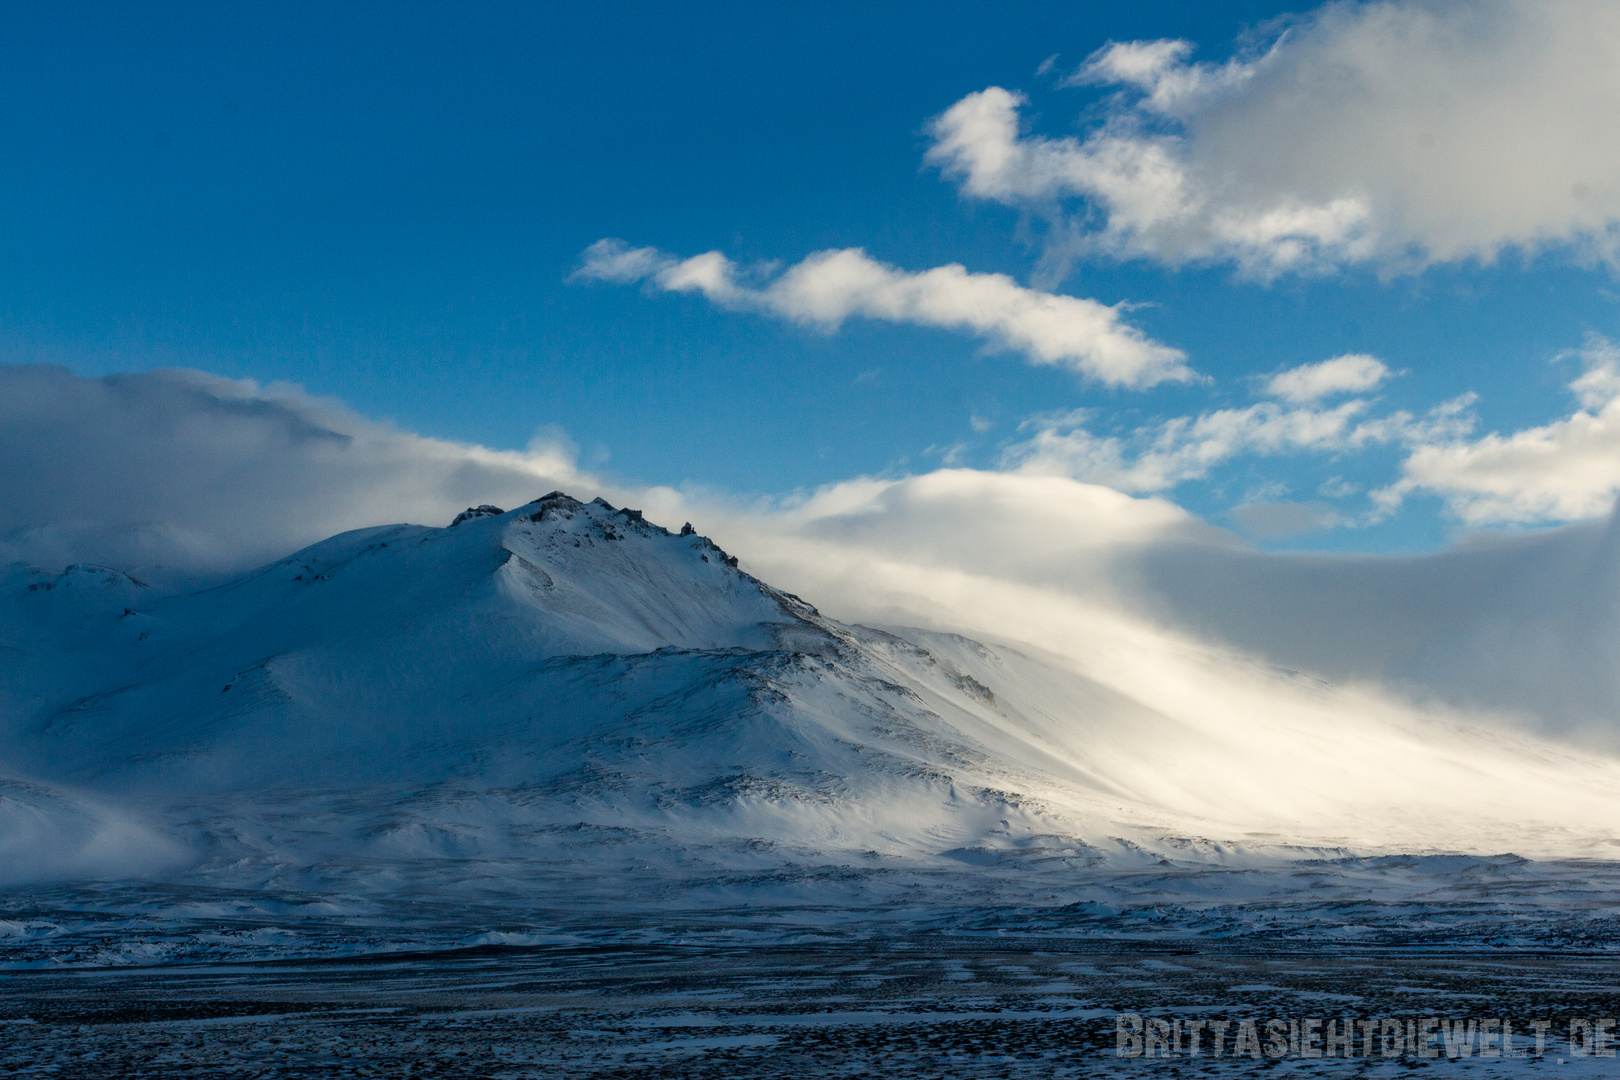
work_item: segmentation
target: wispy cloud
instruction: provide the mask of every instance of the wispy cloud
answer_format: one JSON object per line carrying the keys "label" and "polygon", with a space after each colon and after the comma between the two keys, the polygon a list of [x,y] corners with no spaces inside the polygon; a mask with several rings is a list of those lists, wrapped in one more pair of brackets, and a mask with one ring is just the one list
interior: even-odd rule
{"label": "wispy cloud", "polygon": [[1132,492],[1159,492],[1207,475],[1214,467],[1241,454],[1271,454],[1317,450],[1343,450],[1387,437],[1384,424],[1358,421],[1368,404],[1358,399],[1330,409],[1289,409],[1272,402],[1175,418],[1120,436],[1095,434],[1087,428],[1092,416],[1083,410],[1026,422],[1033,434],[1005,451],[1002,466],[1028,473],[1064,475]]}
{"label": "wispy cloud", "polygon": [[696,293],[719,305],[760,312],[832,333],[852,316],[975,334],[1002,348],[1022,353],[1031,363],[1065,366],[1109,385],[1136,388],[1197,379],[1182,351],[1157,342],[1123,320],[1120,309],[1093,300],[1030,289],[1003,274],[972,273],[956,263],[913,273],[878,262],[859,249],[821,250],[776,275],[758,269],[745,273],[719,251],[681,259],[651,248],[634,248],[619,239],[602,239],[585,251],[576,279],[624,284],[642,282],[662,291]]}
{"label": "wispy cloud", "polygon": [[[1098,434],[1092,428],[1097,416],[1086,409],[1035,417],[1021,425],[1025,436],[1002,451],[1001,467],[1026,474],[1065,476],[1133,493],[1159,493],[1208,476],[1217,468],[1240,458],[1306,454],[1343,455],[1382,445],[1404,449],[1399,479],[1371,492],[1366,522],[1385,520],[1413,493],[1440,495],[1450,513],[1473,527],[1580,521],[1608,514],[1620,493],[1620,345],[1594,334],[1577,353],[1585,369],[1568,387],[1581,406],[1569,416],[1509,433],[1476,434],[1475,395],[1467,392],[1418,414],[1403,410],[1375,412],[1373,399],[1355,396],[1328,407],[1321,398],[1377,387],[1389,369],[1375,358],[1355,354],[1293,369],[1269,378],[1264,390],[1285,399],[1167,419],[1120,434]],[[1333,499],[1355,495],[1360,489],[1336,476],[1319,490]],[[1258,521],[1284,513],[1276,509],[1243,510],[1239,519]],[[1323,511],[1315,520],[1349,525],[1353,518]]]}
{"label": "wispy cloud", "polygon": [[1452,432],[1452,437],[1428,440],[1417,446],[1403,464],[1401,480],[1373,494],[1386,509],[1394,509],[1408,494],[1425,491],[1443,496],[1451,512],[1471,525],[1527,524],[1578,520],[1608,513],[1620,491],[1620,346],[1595,334],[1578,354],[1587,370],[1569,386],[1582,407],[1568,417],[1505,435],[1494,432],[1477,439],[1462,438],[1463,432]]}
{"label": "wispy cloud", "polygon": [[1570,245],[1580,257],[1620,261],[1620,47],[1620,8],[1604,0],[1469,0],[1457,3],[1402,0],[1367,4],[1331,3],[1292,25],[1266,51],[1217,64],[1190,62],[1191,45],[1178,40],[1114,43],[1094,54],[1068,82],[1120,87],[1100,125],[1085,137],[1044,138],[1021,131],[1023,95],[995,86],[965,97],[933,122],[929,160],[959,182],[963,194],[1029,209],[1052,222],[1050,268],[1087,251],[1167,262],[1232,261],[1257,278],[1367,262],[1392,272],[1468,258],[1491,260],[1503,249]]}
{"label": "wispy cloud", "polygon": [[1085,410],[1034,418],[1023,425],[1032,434],[1004,450],[1002,467],[1026,473],[1069,476],[1131,492],[1163,492],[1187,481],[1205,477],[1218,466],[1241,456],[1273,456],[1304,453],[1339,454],[1392,443],[1421,445],[1470,431],[1472,419],[1466,412],[1474,397],[1468,394],[1435,407],[1420,417],[1403,410],[1371,416],[1372,401],[1357,397],[1329,408],[1314,405],[1288,406],[1273,401],[1173,418],[1120,435],[1097,435],[1087,428],[1093,416]]}
{"label": "wispy cloud", "polygon": [[1265,386],[1268,396],[1281,398],[1297,404],[1316,401],[1326,397],[1349,393],[1362,393],[1376,388],[1389,374],[1389,368],[1376,358],[1365,354],[1347,354],[1324,361],[1302,365],[1282,372],[1268,379]]}

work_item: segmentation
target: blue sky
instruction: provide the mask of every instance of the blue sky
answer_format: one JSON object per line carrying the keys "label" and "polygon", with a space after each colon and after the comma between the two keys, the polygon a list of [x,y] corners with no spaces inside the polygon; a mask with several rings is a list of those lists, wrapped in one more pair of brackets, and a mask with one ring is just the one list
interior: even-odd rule
{"label": "blue sky", "polygon": [[[587,468],[633,482],[779,495],[866,475],[916,474],[943,467],[1050,469],[1174,501],[1263,545],[1375,551],[1432,548],[1466,528],[1536,527],[1599,513],[1620,478],[1620,451],[1602,422],[1620,329],[1613,251],[1620,206],[1613,130],[1565,106],[1619,114],[1612,59],[1571,46],[1613,28],[1601,6],[1573,4],[1539,38],[1533,4],[1343,6],[1277,23],[1279,4],[1029,4],[1003,9],[982,5],[648,6],[94,6],[7,11],[0,88],[0,362],[61,364],[84,376],[174,366],[302,387],[423,435],[512,449],[565,432]],[[1006,335],[860,315],[809,324],[763,298],[770,282],[814,252],[854,248],[901,274],[959,263],[969,275],[1006,274],[1020,289],[1099,302],[1138,338],[1181,353],[1198,380],[1129,386],[1080,360],[1041,363]],[[1020,93],[1018,145],[1083,171],[1099,132],[1180,155],[1200,212],[1129,211],[1076,172],[1038,192],[1029,174],[975,178],[963,156],[942,155],[939,116],[992,86]],[[746,293],[721,294],[579,273],[588,247],[606,237],[657,250],[667,266],[715,250],[734,262]],[[1389,373],[1363,389],[1289,403],[1263,390],[1267,375],[1345,355],[1376,357]],[[1188,428],[1213,415],[1228,433],[1199,443],[1211,460],[1144,481],[1143,453],[1188,452]],[[1363,429],[1273,445],[1273,424],[1307,423],[1350,399]],[[1584,408],[1591,425],[1550,431],[1526,463],[1481,439],[1567,421]],[[1279,208],[1304,213],[1307,256],[1292,263],[1260,222]],[[1313,80],[1337,64],[1353,76],[1347,107]],[[1188,41],[1169,53],[1102,53],[1111,43]],[[1503,121],[1488,98],[1498,82],[1525,106]],[[1515,180],[1514,168],[1549,176],[1557,198]],[[1311,224],[1310,212],[1337,205],[1351,224]]]}

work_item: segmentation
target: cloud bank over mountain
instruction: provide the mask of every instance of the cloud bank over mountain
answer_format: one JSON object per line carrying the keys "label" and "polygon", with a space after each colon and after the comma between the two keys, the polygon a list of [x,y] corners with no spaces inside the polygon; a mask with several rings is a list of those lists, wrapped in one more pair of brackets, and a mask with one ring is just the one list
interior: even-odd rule
{"label": "cloud bank over mountain", "polygon": [[1052,471],[944,469],[921,475],[847,480],[801,497],[753,502],[709,493],[606,482],[581,471],[562,446],[538,446],[522,453],[425,438],[381,425],[290,387],[264,387],[188,371],[83,379],[56,368],[1,368],[6,415],[0,442],[5,557],[57,566],[78,560],[206,574],[246,568],[340,530],[394,522],[446,523],[469,504],[520,505],[555,487],[640,507],[661,523],[692,520],[766,580],[805,596],[837,618],[921,625],[1029,643],[1094,667],[1106,659],[1151,684],[1151,673],[1194,653],[1232,666],[1272,662],[1346,683],[1439,700],[1495,722],[1533,726],[1604,744],[1617,741],[1609,705],[1620,693],[1620,560],[1613,527],[1599,520],[1520,537],[1479,538],[1447,552],[1409,558],[1261,553],[1162,498],[1137,496]]}
{"label": "cloud bank over mountain", "polygon": [[228,379],[198,371],[173,369],[84,379],[56,366],[0,366],[0,556],[72,561],[86,559],[130,566],[164,565],[221,570],[244,569],[340,531],[395,520],[438,521],[474,502],[522,502],[547,489],[586,482],[567,449],[539,441],[521,453],[417,436],[359,416],[338,402],[314,398],[297,387]]}

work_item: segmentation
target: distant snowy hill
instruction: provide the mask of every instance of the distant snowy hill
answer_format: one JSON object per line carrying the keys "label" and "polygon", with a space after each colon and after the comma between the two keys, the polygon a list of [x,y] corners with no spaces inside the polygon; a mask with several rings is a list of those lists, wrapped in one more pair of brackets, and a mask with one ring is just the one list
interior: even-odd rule
{"label": "distant snowy hill", "polygon": [[399,525],[348,532],[218,587],[170,596],[110,567],[11,567],[0,589],[0,710],[0,883],[145,878],[219,888],[592,896],[810,895],[808,881],[904,892],[901,872],[969,881],[996,894],[1068,898],[1101,870],[1169,866],[1237,866],[1415,851],[1610,853],[1620,802],[1612,769],[1546,744],[1374,708],[1354,727],[1333,722],[1311,679],[1276,671],[1300,709],[1244,727],[1231,722],[1234,704],[1147,705],[1039,651],[934,632],[845,626],[741,571],[736,560],[688,527],[675,535],[630,510],[555,493],[509,512],[480,506],[444,528]]}

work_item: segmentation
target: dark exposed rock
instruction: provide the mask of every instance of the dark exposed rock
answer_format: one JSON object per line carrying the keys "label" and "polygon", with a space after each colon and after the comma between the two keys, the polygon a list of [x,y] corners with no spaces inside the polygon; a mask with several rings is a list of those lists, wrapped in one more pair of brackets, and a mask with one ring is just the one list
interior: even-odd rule
{"label": "dark exposed rock", "polygon": [[502,509],[489,504],[482,504],[476,507],[471,507],[457,515],[450,524],[450,527],[454,527],[465,521],[483,517],[498,516],[506,512]]}

